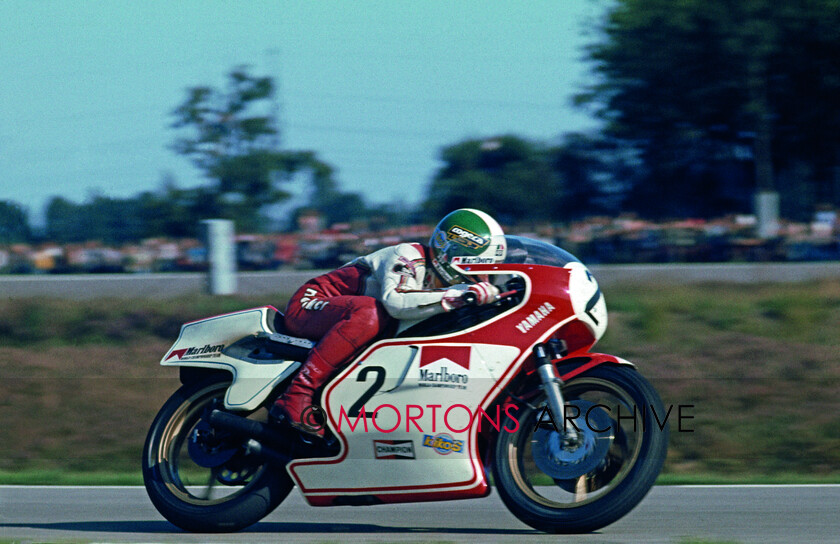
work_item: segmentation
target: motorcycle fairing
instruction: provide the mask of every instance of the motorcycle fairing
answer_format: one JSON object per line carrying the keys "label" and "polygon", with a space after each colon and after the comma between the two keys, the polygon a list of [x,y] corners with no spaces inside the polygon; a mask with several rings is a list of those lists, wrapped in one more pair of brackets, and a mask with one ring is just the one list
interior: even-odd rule
{"label": "motorcycle fairing", "polygon": [[[434,337],[388,339],[376,342],[326,386],[320,404],[327,409],[328,424],[341,443],[341,451],[335,458],[294,460],[286,468],[310,504],[316,506],[332,505],[349,496],[374,496],[377,501],[392,502],[451,499],[485,496],[488,488],[478,449],[478,426],[474,422],[461,432],[437,429],[464,443],[463,454],[448,453],[445,458],[424,443],[426,437],[437,435],[427,430],[432,418],[420,419],[422,432],[412,426],[407,432],[405,418],[409,405],[424,406],[430,402],[441,405],[436,416],[457,404],[464,404],[474,415],[479,407],[486,411],[518,371],[536,344],[547,340],[563,325],[575,320],[583,321],[592,332],[590,346],[601,334],[605,325],[606,310],[595,282],[585,277],[588,271],[577,262],[563,268],[534,265],[477,265],[469,267],[468,274],[509,274],[521,276],[526,282],[525,293],[521,303],[493,318],[468,329]],[[454,350],[443,365],[455,366],[460,355],[454,349],[468,346],[470,350],[467,388],[458,390],[459,395],[447,395],[421,392],[419,371],[424,349]],[[395,425],[397,410],[402,416],[400,428],[386,434],[375,429],[349,431],[348,419],[341,419],[342,407],[346,413],[362,399],[370,407],[388,403],[396,408],[379,411],[379,429],[388,430]],[[376,458],[374,441],[412,442],[414,459]],[[582,281],[590,292],[582,300],[579,292],[570,298],[569,287]],[[596,324],[586,311],[603,310],[604,319]],[[379,389],[364,399],[375,384],[378,373],[383,375]],[[458,429],[461,425],[453,419],[451,427]]]}
{"label": "motorcycle fairing", "polygon": [[[384,345],[368,354],[353,370],[324,397],[329,413],[339,415],[335,426],[344,435],[346,459],[352,460],[353,470],[334,470],[338,467],[300,467],[301,479],[308,482],[325,469],[330,472],[330,489],[355,489],[362,485],[369,490],[382,490],[412,485],[434,473],[438,485],[455,486],[474,471],[466,448],[471,422],[470,414],[460,404],[473,410],[491,390],[500,376],[499,369],[509,366],[521,353],[518,347],[491,344],[455,345],[435,342],[410,344]],[[411,459],[377,459],[376,445],[391,442],[404,444],[411,440]],[[346,414],[376,387],[377,382],[382,386],[364,402],[365,415],[382,406],[375,418],[357,419],[349,415],[342,417],[342,408]],[[443,439],[447,445],[460,444],[461,450],[441,452],[430,445],[423,444]],[[442,399],[441,391],[458,393],[451,396],[452,405]]]}
{"label": "motorcycle fairing", "polygon": [[273,306],[265,306],[204,319],[182,325],[178,339],[160,363],[164,366],[180,366],[222,369],[231,372],[234,379],[225,396],[225,407],[234,410],[254,410],[266,399],[276,385],[291,375],[300,366],[301,362],[282,360],[254,361],[232,356],[236,351],[234,344],[248,337],[257,337],[274,333],[273,324],[278,311]]}
{"label": "motorcycle fairing", "polygon": [[582,351],[567,355],[567,356],[551,362],[557,367],[561,380],[566,381],[596,366],[603,364],[614,364],[635,367],[635,364],[623,358],[608,354]]}

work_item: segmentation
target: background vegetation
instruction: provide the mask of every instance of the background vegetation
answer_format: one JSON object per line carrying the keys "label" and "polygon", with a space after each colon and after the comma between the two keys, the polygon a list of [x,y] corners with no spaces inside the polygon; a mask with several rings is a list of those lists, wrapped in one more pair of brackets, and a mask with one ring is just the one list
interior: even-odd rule
{"label": "background vegetation", "polygon": [[[0,243],[101,240],[113,244],[158,236],[195,237],[200,220],[216,216],[234,219],[239,232],[273,229],[269,210],[288,199],[289,181],[303,175],[309,182],[308,208],[321,212],[329,223],[375,217],[387,226],[435,219],[455,207],[476,205],[509,224],[525,220],[566,221],[588,215],[634,212],[644,217],[705,217],[750,212],[755,191],[779,191],[783,217],[806,221],[819,206],[840,207],[840,1],[836,0],[680,0],[615,0],[591,35],[592,83],[581,90],[577,102],[603,119],[602,130],[587,134],[562,134],[548,142],[530,141],[513,133],[440,143],[441,166],[429,182],[426,200],[414,209],[369,206],[361,195],[343,192],[333,168],[313,151],[283,148],[272,99],[276,83],[241,66],[230,70],[225,86],[215,88],[197,83],[172,110],[172,149],[204,174],[207,183],[187,189],[165,176],[159,189],[124,199],[94,194],[81,203],[56,195],[47,206],[44,232],[32,229],[28,212],[15,202],[0,201]],[[659,288],[629,286],[608,292],[612,326],[599,349],[636,360],[670,404],[694,404],[693,433],[674,433],[666,471],[673,473],[775,474],[789,472],[821,476],[840,472],[840,369],[837,365],[840,284],[833,282],[816,285],[713,285]],[[265,303],[267,299],[192,297],[166,301],[132,300],[69,301],[0,299],[0,470],[15,473],[24,469],[137,471],[143,437],[157,409],[178,385],[177,373],[157,366],[183,321]],[[286,297],[279,293],[272,302],[282,306]]]}
{"label": "background vegetation", "polygon": [[[607,295],[611,326],[597,349],[630,358],[657,387],[666,405],[693,405],[683,427],[694,432],[673,432],[665,472],[676,476],[706,473],[743,480],[791,474],[818,480],[840,475],[840,368],[836,360],[840,346],[836,326],[840,319],[840,283],[740,286],[715,284],[687,287],[614,286]],[[78,302],[33,299],[0,303],[0,450],[0,480],[26,481],[22,471],[41,470],[54,482],[66,471],[138,473],[142,441],[157,410],[179,385],[177,372],[157,364],[176,336],[181,323],[201,317],[271,302],[283,306],[285,295],[273,298],[217,297],[202,296],[167,301],[129,300],[97,300]]]}
{"label": "background vegetation", "polygon": [[308,207],[320,211],[330,223],[386,215],[390,225],[437,217],[458,206],[477,206],[507,222],[527,220],[564,221],[586,215],[634,212],[646,217],[707,217],[750,212],[755,191],[779,191],[783,217],[806,221],[820,205],[840,206],[840,4],[837,0],[799,0],[781,3],[770,0],[616,0],[590,32],[591,43],[584,55],[592,64],[592,82],[580,91],[577,102],[603,120],[602,129],[589,134],[567,134],[558,126],[558,137],[550,142],[533,142],[514,134],[501,134],[455,142],[440,142],[441,167],[429,182],[426,200],[412,210],[368,206],[360,194],[342,192],[332,166],[311,150],[289,150],[281,145],[274,81],[238,66],[229,72],[226,85],[218,88],[197,83],[172,110],[173,151],[191,161],[207,180],[205,186],[179,189],[176,180],[164,176],[160,189],[121,199],[95,194],[82,203],[57,196],[47,205],[45,233],[32,232],[26,211],[13,202],[0,202],[0,243],[44,239],[67,242],[95,239],[118,243],[145,237],[193,235],[200,220],[218,216],[236,220],[238,232],[255,232],[276,227],[265,213],[288,198],[288,181],[306,175],[310,186]]}

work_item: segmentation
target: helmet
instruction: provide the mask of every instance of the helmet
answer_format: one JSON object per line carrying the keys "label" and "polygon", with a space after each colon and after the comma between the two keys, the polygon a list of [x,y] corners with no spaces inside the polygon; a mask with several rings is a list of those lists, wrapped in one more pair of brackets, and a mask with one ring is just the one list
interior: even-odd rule
{"label": "helmet", "polygon": [[464,208],[451,212],[440,221],[432,234],[429,245],[431,252],[431,263],[439,277],[450,285],[467,281],[452,265],[498,263],[504,260],[506,253],[504,234],[499,224],[489,215],[479,210]]}

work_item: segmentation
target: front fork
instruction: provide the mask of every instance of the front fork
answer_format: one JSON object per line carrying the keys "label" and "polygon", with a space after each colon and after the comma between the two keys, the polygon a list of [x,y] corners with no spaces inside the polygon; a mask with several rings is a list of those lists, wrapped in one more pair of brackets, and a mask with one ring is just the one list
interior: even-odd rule
{"label": "front fork", "polygon": [[537,362],[537,371],[542,383],[541,387],[544,391],[547,397],[549,407],[553,416],[559,416],[560,420],[560,426],[559,431],[564,433],[564,442],[569,443],[573,443],[577,441],[578,437],[574,424],[566,426],[564,403],[561,388],[564,382],[559,376],[554,365],[549,356],[545,344],[538,344],[534,347],[533,352]]}

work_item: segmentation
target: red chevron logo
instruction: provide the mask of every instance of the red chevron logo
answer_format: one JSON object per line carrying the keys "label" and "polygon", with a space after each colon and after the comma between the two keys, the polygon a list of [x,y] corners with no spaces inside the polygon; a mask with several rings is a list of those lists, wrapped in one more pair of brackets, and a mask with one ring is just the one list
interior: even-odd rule
{"label": "red chevron logo", "polygon": [[178,356],[176,357],[180,360],[182,356],[186,353],[187,349],[188,348],[183,348],[185,349],[173,350],[165,360],[166,361],[167,361],[173,357]]}

